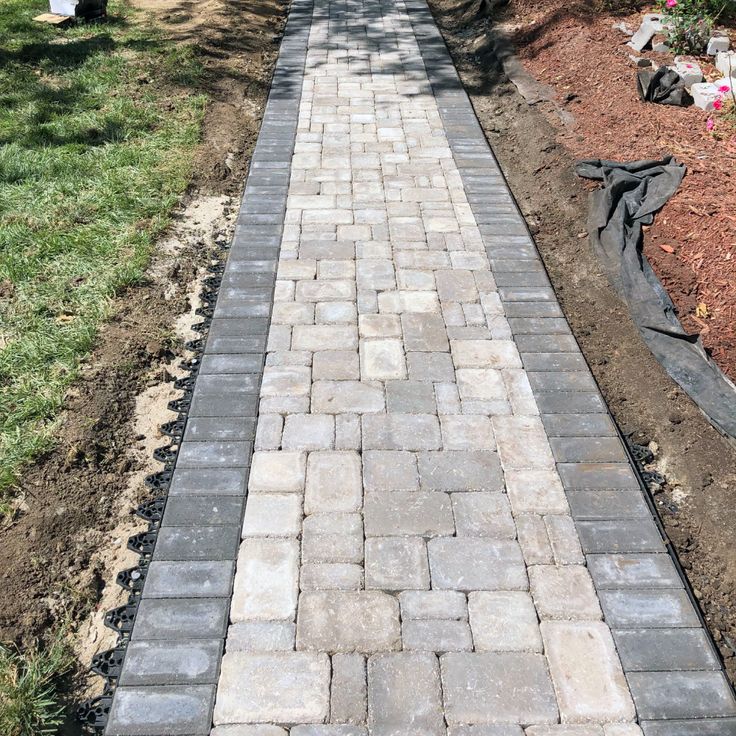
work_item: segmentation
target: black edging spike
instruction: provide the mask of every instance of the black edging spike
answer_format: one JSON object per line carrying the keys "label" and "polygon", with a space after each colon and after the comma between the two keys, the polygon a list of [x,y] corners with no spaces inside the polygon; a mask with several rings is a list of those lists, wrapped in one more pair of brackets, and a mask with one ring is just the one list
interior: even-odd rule
{"label": "black edging spike", "polygon": [[112,703],[112,694],[105,694],[82,702],[78,707],[76,713],[77,718],[86,728],[95,732],[102,732],[107,723]]}
{"label": "black edging spike", "polygon": [[121,635],[128,635],[132,631],[134,618],[137,611],[137,603],[128,603],[128,604],[115,608],[107,612],[104,619],[104,625]]}
{"label": "black edging spike", "polygon": [[153,452],[153,458],[157,461],[165,464],[167,467],[172,466],[176,458],[178,451],[178,446],[173,444],[157,448]]}
{"label": "black edging spike", "polygon": [[153,552],[155,544],[157,533],[154,529],[146,531],[140,532],[129,537],[127,545],[127,548],[142,556],[150,556]]}
{"label": "black edging spike", "polygon": [[142,592],[144,582],[146,577],[147,569],[147,565],[142,564],[139,566],[123,570],[118,573],[116,579],[116,583],[124,589],[132,593],[138,593]]}
{"label": "black edging spike", "polygon": [[168,490],[173,474],[171,470],[166,470],[146,476],[144,481],[145,485],[152,490],[157,491]]}
{"label": "black edging spike", "polygon": [[162,520],[165,503],[165,499],[162,497],[150,500],[138,506],[135,513],[141,518],[150,523],[160,522]]}
{"label": "black edging spike", "polygon": [[94,655],[90,669],[94,673],[108,680],[117,680],[121,672],[125,651],[125,645],[121,645]]}

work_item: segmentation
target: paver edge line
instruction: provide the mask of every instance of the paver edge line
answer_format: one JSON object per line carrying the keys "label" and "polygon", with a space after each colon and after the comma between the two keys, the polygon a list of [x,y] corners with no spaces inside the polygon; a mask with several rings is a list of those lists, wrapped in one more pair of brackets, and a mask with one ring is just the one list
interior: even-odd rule
{"label": "paver edge line", "polygon": [[[516,197],[476,114],[472,102],[458,73],[447,44],[426,0],[404,0],[404,4],[409,10],[408,15],[427,74],[431,86],[438,100],[432,72],[432,65],[437,59],[425,56],[414,16],[415,13],[422,16],[421,20],[426,23],[429,18],[437,31],[437,37],[444,49],[445,54],[455,72],[457,89],[478,125],[480,136],[492,158],[512,200],[519,219],[525,228],[529,241],[533,244],[536,255],[549,282],[550,288],[554,289],[548,270],[520,208]],[[607,402],[603,399],[606,415],[610,418],[627,457],[629,467],[633,470],[641,492],[644,497],[652,518],[661,537],[668,555],[674,564],[692,606],[706,635],[708,644],[719,664],[732,697],[736,700],[736,687],[725,674],[724,660],[706,623],[705,618],[677,556],[651,496],[642,477],[640,468],[635,461],[621,429],[611,412]],[[570,333],[590,375],[595,383],[598,395],[603,397],[600,387],[581,348],[577,338],[571,329]],[[448,136],[448,142],[455,158],[455,148]],[[561,306],[555,291],[555,301]],[[463,180],[462,168],[457,167]],[[502,303],[505,301],[499,292]],[[443,112],[439,104],[441,117]],[[566,496],[569,489],[565,488]]]}

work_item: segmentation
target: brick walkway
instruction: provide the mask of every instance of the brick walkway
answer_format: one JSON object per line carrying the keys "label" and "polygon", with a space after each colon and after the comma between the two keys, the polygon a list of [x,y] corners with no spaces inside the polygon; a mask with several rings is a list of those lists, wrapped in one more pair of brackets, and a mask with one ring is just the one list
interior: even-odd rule
{"label": "brick walkway", "polygon": [[[170,497],[180,521],[164,522],[170,536],[191,526],[190,540],[207,527],[220,546],[209,558],[155,555],[143,595],[144,619],[137,621],[107,732],[110,736],[188,734],[220,736],[618,736],[736,735],[736,705],[702,626],[664,545],[607,411],[550,288],[542,264],[459,83],[423,0],[295,0],[223,287],[195,395],[205,409],[191,417]],[[253,358],[266,333],[272,268],[280,248],[253,453],[225,647],[218,676],[231,575],[249,455],[260,359]],[[230,504],[229,519],[198,522],[198,512],[213,517],[213,502]]]}

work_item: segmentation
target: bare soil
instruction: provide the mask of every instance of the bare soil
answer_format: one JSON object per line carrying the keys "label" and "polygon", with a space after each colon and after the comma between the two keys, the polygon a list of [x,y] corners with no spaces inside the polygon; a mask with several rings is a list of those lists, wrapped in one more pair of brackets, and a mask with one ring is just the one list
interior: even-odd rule
{"label": "bare soil", "polygon": [[229,239],[266,98],[288,5],[284,0],[261,0],[247,4],[226,0],[198,3],[188,0],[134,0],[134,5],[149,11],[165,33],[178,43],[195,44],[206,71],[197,93],[206,92],[210,96],[191,184],[167,234],[159,241],[145,282],[118,296],[112,318],[105,324],[74,388],[68,393],[55,449],[26,470],[20,487],[22,502],[14,521],[0,531],[0,640],[25,647],[46,636],[63,621],[70,622],[80,656],[88,666],[91,654],[112,644],[112,635],[101,627],[104,610],[121,603],[121,592],[113,583],[117,570],[135,563],[135,557],[125,549],[127,537],[143,525],[132,515],[136,505],[149,496],[142,483],[145,474],[161,468],[149,456],[153,448],[164,443],[158,425],[174,416],[166,406],[176,394],[171,383],[182,355],[187,325],[194,321],[193,310],[199,282],[215,251],[215,244]]}
{"label": "bare soil", "polygon": [[[614,62],[598,53],[608,38],[612,17],[584,15],[560,2],[522,2],[488,17],[474,12],[478,7],[451,0],[428,0],[481,123],[535,238],[566,316],[614,416],[626,436],[655,450],[657,468],[668,480],[654,498],[669,537],[694,590],[732,681],[736,675],[736,472],[736,449],[714,430],[690,399],[673,383],[645,346],[625,307],[601,271],[586,237],[588,185],[573,174],[573,164],[579,156],[607,158],[656,158],[665,150],[663,137],[650,134],[651,105],[641,110],[628,88],[624,94],[615,66],[611,81],[601,72]],[[495,23],[521,22],[514,12],[525,13],[535,22],[528,34],[516,37],[522,59],[537,58],[555,48],[561,57],[546,57],[547,74],[540,74],[541,81],[554,85],[564,76],[566,95],[530,106],[503,74],[494,53],[490,32]],[[711,232],[689,209],[704,207],[696,190],[690,188],[658,220],[653,234],[679,246],[684,232],[701,233],[704,243]],[[599,95],[595,123],[577,124],[579,110],[595,86],[611,83],[605,107]],[[700,149],[713,156],[711,142],[704,140]],[[718,165],[719,174],[725,170],[709,158],[700,168]],[[730,171],[723,190],[726,194],[734,173]],[[632,69],[624,76],[631,87]],[[709,203],[710,187],[702,193]],[[660,267],[660,278],[669,273]]]}

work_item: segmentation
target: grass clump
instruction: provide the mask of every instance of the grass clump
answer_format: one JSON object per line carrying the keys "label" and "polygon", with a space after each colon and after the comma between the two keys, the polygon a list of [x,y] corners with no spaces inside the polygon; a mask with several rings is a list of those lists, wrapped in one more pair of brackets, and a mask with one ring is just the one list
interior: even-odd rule
{"label": "grass clump", "polygon": [[71,650],[64,635],[60,634],[45,648],[37,647],[25,653],[0,644],[0,732],[5,736],[39,736],[55,734],[64,720],[64,710],[58,699],[58,683],[60,678],[71,670],[74,660]]}
{"label": "grass clump", "polygon": [[22,466],[52,444],[54,427],[67,389],[94,340],[99,325],[109,314],[111,298],[124,287],[140,281],[148,264],[154,240],[188,182],[206,99],[193,91],[203,72],[196,48],[181,47],[161,37],[151,23],[134,23],[134,12],[121,2],[110,2],[107,22],[81,24],[64,31],[31,21],[46,8],[46,0],[4,0],[0,20],[0,513],[6,512]]}

